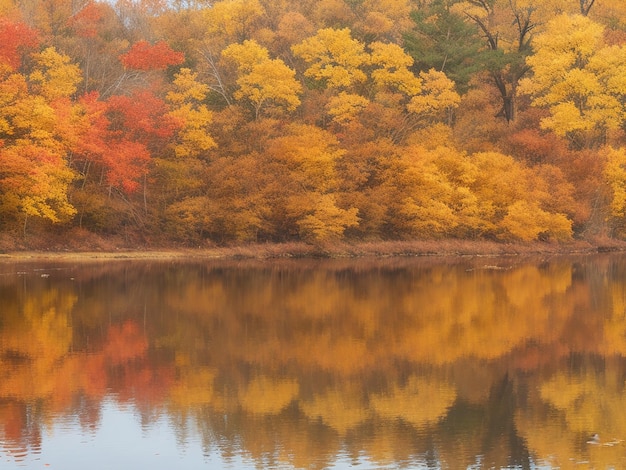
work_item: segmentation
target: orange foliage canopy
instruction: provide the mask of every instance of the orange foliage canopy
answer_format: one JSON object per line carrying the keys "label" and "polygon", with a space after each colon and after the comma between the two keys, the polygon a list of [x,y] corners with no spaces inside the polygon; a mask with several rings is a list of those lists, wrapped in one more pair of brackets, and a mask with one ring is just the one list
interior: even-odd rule
{"label": "orange foliage canopy", "polygon": [[101,23],[104,17],[103,9],[107,7],[103,5],[91,2],[71,18],[68,23],[74,30],[77,36],[85,38],[94,38],[98,33],[99,27],[99,23]]}
{"label": "orange foliage canopy", "polygon": [[21,55],[31,49],[34,49],[39,43],[37,32],[22,22],[12,22],[5,18],[0,18],[0,64],[6,64],[12,69],[17,69],[21,64]]}
{"label": "orange foliage canopy", "polygon": [[120,56],[120,61],[126,68],[145,71],[154,70],[164,70],[169,66],[181,64],[184,60],[184,54],[173,50],[166,42],[160,41],[152,45],[146,41],[142,40],[134,44],[129,51]]}

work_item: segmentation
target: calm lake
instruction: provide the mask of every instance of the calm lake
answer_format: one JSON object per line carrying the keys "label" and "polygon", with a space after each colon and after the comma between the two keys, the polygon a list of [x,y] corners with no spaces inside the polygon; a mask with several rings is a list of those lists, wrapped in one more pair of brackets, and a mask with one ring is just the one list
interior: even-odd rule
{"label": "calm lake", "polygon": [[5,469],[256,469],[516,469],[626,469],[626,255],[603,255],[545,258],[465,258],[453,260],[422,258],[374,260],[303,260],[262,262],[134,261],[78,262],[0,262],[0,468]]}

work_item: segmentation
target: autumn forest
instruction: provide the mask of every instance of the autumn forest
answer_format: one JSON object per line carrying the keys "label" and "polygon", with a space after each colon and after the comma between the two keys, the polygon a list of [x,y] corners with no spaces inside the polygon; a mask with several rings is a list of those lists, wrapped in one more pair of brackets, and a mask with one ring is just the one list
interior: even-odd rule
{"label": "autumn forest", "polygon": [[626,238],[626,2],[620,0],[122,0],[103,2],[81,0],[0,0],[0,236],[18,238],[56,236],[84,237],[88,234],[148,244],[174,243],[188,245],[300,241],[304,242],[451,239],[519,241],[563,241],[601,237]]}

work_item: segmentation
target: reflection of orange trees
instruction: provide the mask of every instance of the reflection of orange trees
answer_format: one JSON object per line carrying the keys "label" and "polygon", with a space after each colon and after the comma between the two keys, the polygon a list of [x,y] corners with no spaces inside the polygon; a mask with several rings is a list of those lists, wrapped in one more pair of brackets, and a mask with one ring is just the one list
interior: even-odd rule
{"label": "reflection of orange trees", "polygon": [[[64,359],[71,349],[73,333],[70,322],[70,312],[76,301],[76,296],[70,292],[44,288],[34,296],[26,296],[21,289],[14,293],[15,297],[3,295],[2,318],[0,329],[0,441],[11,450],[13,456],[18,460],[26,455],[29,449],[39,447],[41,439],[41,424],[49,419],[48,410],[54,412],[67,402],[66,384],[74,378],[72,365],[65,363]],[[48,404],[45,412],[38,404],[42,402]]]}
{"label": "reflection of orange trees", "polygon": [[39,427],[32,425],[33,417],[32,415],[36,415],[36,411],[32,409],[28,410],[16,402],[4,403],[0,405],[0,443],[2,443],[0,450],[6,451],[11,454],[16,461],[19,461],[26,457],[30,451],[40,449],[41,443],[41,431]]}
{"label": "reflection of orange trees", "polygon": [[122,365],[130,362],[145,355],[148,345],[146,339],[134,322],[127,321],[121,325],[113,325],[109,327],[106,343],[104,344],[103,354],[112,365]]}
{"label": "reflection of orange trees", "polygon": [[[119,401],[132,401],[140,407],[150,408],[162,403],[169,390],[173,379],[172,365],[168,364],[153,364],[148,357],[148,342],[144,331],[133,320],[127,320],[121,324],[109,326],[101,351],[94,354],[94,363],[100,357],[103,365],[92,374],[102,374],[108,390],[113,391]],[[91,355],[85,355],[85,359]]]}
{"label": "reflection of orange trees", "polygon": [[72,405],[72,397],[80,393],[93,398],[101,398],[109,387],[116,389],[122,399],[130,393],[141,393],[140,386],[146,379],[142,373],[143,366],[140,360],[145,355],[147,344],[134,323],[110,326],[102,351],[95,353],[76,352],[71,350],[72,329],[69,324],[68,310],[54,309],[43,309],[35,322],[29,312],[31,308],[28,303],[21,324],[10,325],[3,329],[0,343],[3,347],[0,351],[3,379],[0,383],[0,396],[27,402],[37,399],[45,399],[54,411],[62,411]]}
{"label": "reflection of orange trees", "polygon": [[[575,284],[571,262],[565,261],[538,266],[531,263],[513,266],[505,261],[477,260],[457,265],[416,265],[399,269],[355,270],[351,267],[326,269],[323,262],[313,268],[295,269],[273,265],[257,266],[246,272],[225,268],[190,271],[191,278],[181,278],[163,290],[162,304],[187,320],[185,325],[165,322],[163,331],[169,332],[156,341],[185,352],[185,360],[177,359],[179,370],[174,397],[180,397],[178,411],[184,410],[184,397],[197,397],[190,402],[200,405],[194,415],[203,423],[204,413],[227,414],[239,432],[246,434],[245,448],[262,458],[279,450],[287,434],[271,437],[244,431],[248,428],[271,429],[285,419],[289,426],[321,427],[334,436],[328,446],[340,448],[344,442],[355,440],[355,455],[366,450],[372,460],[380,463],[431,451],[432,442],[423,449],[411,449],[392,428],[399,426],[412,433],[439,428],[458,399],[471,401],[475,407],[487,407],[488,396],[483,393],[514,364],[523,362],[527,371],[538,365],[524,355],[529,341],[538,353],[560,357],[569,353],[567,345],[560,346],[567,328],[575,328],[571,312],[590,301],[585,283]],[[481,444],[479,436],[461,449],[450,443],[442,443],[439,451],[446,462],[472,463],[464,458]],[[457,371],[478,358],[474,370],[456,393]],[[372,392],[364,384],[372,374],[381,374]],[[506,461],[505,451],[488,450],[492,459]],[[427,363],[432,376],[410,375]],[[480,421],[472,423],[467,435],[480,436]],[[204,378],[197,383],[192,380],[196,366]],[[396,365],[407,364],[411,371],[408,377]],[[367,438],[367,430],[375,426],[374,438]],[[294,436],[292,446],[303,446]],[[476,390],[467,395],[468,383]],[[385,443],[382,434],[387,433],[390,441]],[[290,460],[276,455],[281,462]]]}
{"label": "reflection of orange trees", "polygon": [[610,355],[618,354],[622,356],[626,356],[626,291],[623,285],[622,279],[619,279],[610,285],[611,314],[604,320],[603,329],[604,334],[601,342],[597,345],[599,353]]}
{"label": "reflection of orange trees", "polygon": [[163,388],[169,384],[167,371],[157,367],[153,368],[146,362],[147,342],[144,334],[133,321],[110,325],[101,339],[92,341],[88,350],[78,350],[73,315],[79,299],[74,290],[61,287],[39,286],[28,279],[23,282],[27,289],[16,291],[9,295],[3,294],[2,323],[0,327],[0,429],[0,440],[25,449],[38,444],[41,428],[51,423],[53,417],[68,413],[77,415],[83,425],[94,426],[100,418],[100,402],[108,391],[115,391],[119,400],[134,398],[140,407],[153,402]]}
{"label": "reflection of orange trees", "polygon": [[357,458],[364,455],[378,467],[391,468],[398,468],[398,462],[413,462],[417,453],[424,454],[428,452],[430,443],[426,442],[411,429],[401,425],[397,422],[385,420],[386,421],[374,421],[372,426],[375,430],[372,435],[365,434],[350,442],[348,449]]}

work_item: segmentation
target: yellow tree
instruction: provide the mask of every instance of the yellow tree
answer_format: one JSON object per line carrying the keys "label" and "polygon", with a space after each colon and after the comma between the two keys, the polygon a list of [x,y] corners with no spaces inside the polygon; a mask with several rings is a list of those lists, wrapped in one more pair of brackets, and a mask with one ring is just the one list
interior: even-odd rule
{"label": "yellow tree", "polygon": [[534,75],[522,81],[520,89],[531,96],[533,106],[548,108],[550,115],[541,121],[542,127],[551,130],[560,136],[566,136],[575,148],[595,147],[604,143],[608,132],[620,128],[626,116],[624,101],[626,94],[626,49],[622,46],[605,46],[603,39],[604,27],[585,16],[563,14],[556,17],[549,22],[544,33],[538,36],[535,43],[536,53],[526,59]]}
{"label": "yellow tree", "polygon": [[623,235],[626,228],[626,150],[623,148],[608,148],[606,152],[607,159],[604,171],[604,176],[608,187],[609,197],[610,218],[614,221],[614,229],[619,235]]}
{"label": "yellow tree", "polygon": [[166,99],[172,108],[169,115],[179,121],[181,125],[176,142],[174,142],[174,154],[180,157],[197,156],[215,147],[216,143],[208,132],[208,127],[212,121],[212,112],[203,104],[208,92],[208,86],[197,81],[197,73],[193,73],[190,69],[184,68],[174,77],[173,90],[167,93]]}
{"label": "yellow tree", "polygon": [[406,106],[407,110],[412,113],[424,116],[436,116],[441,112],[457,107],[460,102],[460,97],[455,90],[455,85],[443,72],[432,69],[427,72],[420,72],[418,77],[409,69],[413,64],[414,60],[399,45],[379,42],[374,42],[369,45],[371,52],[371,64],[373,68],[371,75],[375,88],[380,92],[390,91],[402,94],[405,98],[410,100]]}
{"label": "yellow tree", "polygon": [[370,61],[375,68],[370,74],[376,86],[383,89],[389,87],[411,96],[418,94],[422,90],[421,82],[409,69],[413,64],[413,58],[406,53],[399,45],[391,43],[375,42],[368,45],[371,52],[371,57]]}
{"label": "yellow tree", "polygon": [[399,41],[402,34],[408,30],[413,24],[410,18],[410,14],[412,7],[410,0],[365,0],[362,4],[362,11],[358,16],[364,19],[360,22],[360,26],[364,33],[378,37],[385,35],[390,37],[395,41]]}
{"label": "yellow tree", "polygon": [[250,38],[255,25],[259,22],[265,12],[261,3],[257,0],[222,0],[215,3],[203,11],[207,26],[211,34],[215,34],[231,41],[240,42]]}
{"label": "yellow tree", "polygon": [[[331,95],[326,104],[326,108],[333,121],[340,124],[345,124],[357,118],[359,114],[367,109],[367,114],[372,116],[379,112],[389,115],[398,115],[390,121],[403,122],[400,127],[407,128],[405,119],[407,112],[414,115],[407,120],[419,122],[424,116],[441,117],[442,112],[457,106],[461,99],[454,89],[454,84],[443,73],[432,70],[416,76],[410,69],[414,61],[398,44],[376,41],[367,45],[353,38],[348,27],[340,30],[328,28],[321,30],[315,35],[292,47],[294,54],[304,60],[308,67],[304,72],[305,76],[312,77],[325,88],[331,91]],[[378,126],[384,121],[380,120],[374,125]],[[370,106],[372,102],[376,103],[374,109]]]}
{"label": "yellow tree", "polygon": [[300,103],[299,94],[301,90],[301,85],[295,78],[295,71],[290,68],[280,59],[270,59],[268,50],[252,40],[247,40],[240,44],[231,44],[222,52],[222,56],[236,63],[238,74],[237,83],[239,87],[234,94],[235,99],[249,103],[253,109],[257,119],[263,109],[274,109],[292,111],[296,109]]}
{"label": "yellow tree", "polygon": [[313,126],[294,124],[287,129],[287,133],[269,143],[267,153],[273,164],[274,171],[283,177],[273,189],[268,193],[269,203],[273,209],[273,223],[278,227],[282,226],[289,231],[298,233],[302,238],[317,241],[341,238],[346,228],[358,224],[357,209],[351,207],[345,208],[340,205],[336,196],[338,181],[336,167],[343,154],[336,141],[328,132]]}
{"label": "yellow tree", "polygon": [[[556,179],[552,186],[542,179],[544,175],[539,171],[531,169],[516,161],[512,157],[495,152],[483,152],[472,155],[472,161],[477,169],[476,177],[471,186],[472,190],[483,203],[491,208],[489,219],[494,225],[497,236],[503,239],[534,240],[541,237],[559,240],[569,240],[572,235],[572,223],[565,212],[571,208],[571,204],[564,206],[550,207],[550,202],[560,190],[559,186],[566,186],[565,178]],[[565,198],[566,202],[572,201]]]}
{"label": "yellow tree", "polygon": [[293,53],[304,60],[309,66],[304,72],[306,76],[322,82],[331,88],[348,88],[367,79],[367,75],[361,68],[369,63],[370,57],[366,51],[364,44],[357,40],[352,38],[351,31],[347,28],[340,29],[326,28],[318,31],[316,35],[306,39],[300,43],[292,46]]}
{"label": "yellow tree", "polygon": [[56,222],[70,218],[75,212],[67,197],[68,186],[74,178],[74,173],[68,166],[66,159],[74,138],[70,129],[73,115],[70,99],[81,79],[79,68],[70,62],[68,57],[60,54],[51,47],[33,55],[33,66],[28,76],[15,73],[6,68],[0,76],[0,101],[2,105],[0,113],[0,129],[3,139],[0,149],[0,196],[2,213],[24,220],[24,230],[29,217],[38,217]]}
{"label": "yellow tree", "polygon": [[161,208],[160,216],[164,219],[166,231],[175,238],[194,239],[206,228],[208,221],[206,214],[207,199],[201,192],[203,181],[201,176],[205,170],[210,153],[217,145],[208,129],[213,121],[213,114],[204,103],[210,88],[196,79],[198,75],[185,67],[176,74],[170,90],[165,97],[170,109],[168,115],[178,126],[170,143],[172,152],[164,152],[155,158],[152,175],[159,190],[155,196],[158,200],[157,206]]}
{"label": "yellow tree", "polygon": [[68,200],[67,193],[70,184],[75,176],[72,170],[66,167],[62,157],[44,147],[28,144],[5,149],[0,147],[0,167],[0,211],[11,216],[19,216],[23,221],[25,230],[28,217],[38,217],[54,222],[65,221],[77,212]]}
{"label": "yellow tree", "polygon": [[70,97],[77,91],[77,85],[82,81],[82,77],[79,67],[71,62],[71,59],[67,56],[59,53],[53,48],[47,48],[40,53],[34,55],[37,66],[29,76],[31,87],[35,88],[36,92],[48,100],[52,100],[64,97]]}

